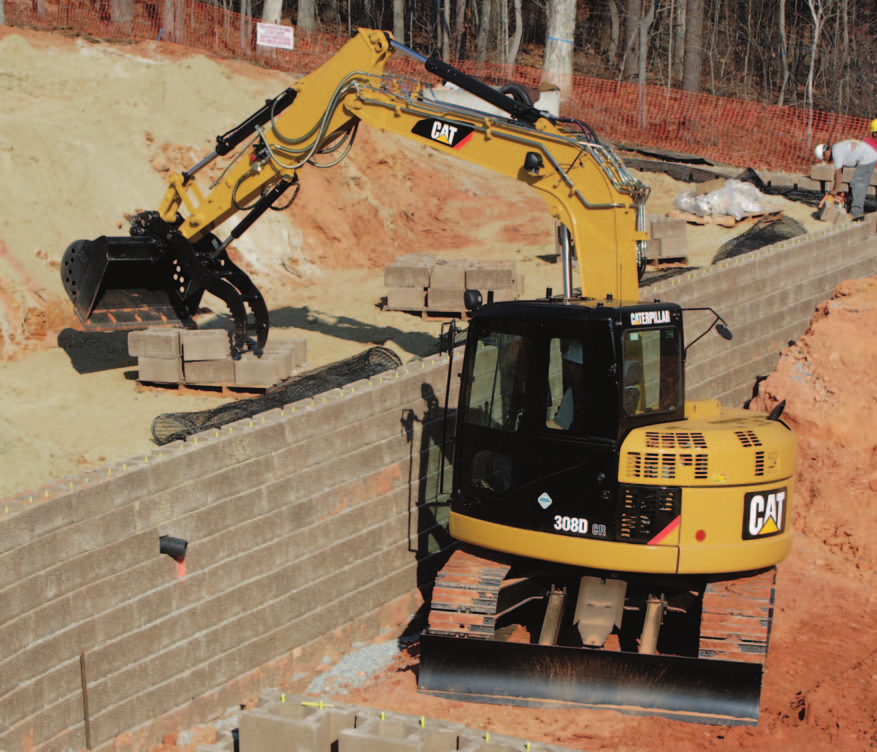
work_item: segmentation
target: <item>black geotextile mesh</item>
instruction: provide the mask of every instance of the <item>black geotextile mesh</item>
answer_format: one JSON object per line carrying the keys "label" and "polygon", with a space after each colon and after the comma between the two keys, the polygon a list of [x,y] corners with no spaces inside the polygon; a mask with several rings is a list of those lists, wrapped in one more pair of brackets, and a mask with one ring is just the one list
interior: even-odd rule
{"label": "black geotextile mesh", "polygon": [[162,414],[155,418],[152,425],[153,441],[160,446],[206,430],[219,428],[230,423],[290,404],[345,385],[399,367],[402,361],[393,351],[383,347],[375,347],[350,358],[291,377],[267,389],[264,395],[238,400],[207,411]]}
{"label": "black geotextile mesh", "polygon": [[712,263],[714,264],[726,259],[736,257],[791,238],[802,235],[807,232],[803,225],[793,218],[784,215],[777,217],[765,217],[758,220],[748,229],[736,237],[723,244],[713,258]]}

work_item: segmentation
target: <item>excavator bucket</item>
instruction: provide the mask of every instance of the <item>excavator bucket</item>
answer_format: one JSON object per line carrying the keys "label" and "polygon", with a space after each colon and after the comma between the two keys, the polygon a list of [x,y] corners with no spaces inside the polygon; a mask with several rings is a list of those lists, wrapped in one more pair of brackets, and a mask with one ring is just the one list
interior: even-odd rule
{"label": "excavator bucket", "polygon": [[160,326],[194,326],[192,316],[200,304],[203,288],[185,298],[178,281],[180,276],[174,257],[166,253],[149,237],[102,237],[92,241],[78,239],[68,247],[62,257],[61,275],[65,290],[73,303],[76,314],[85,329],[100,331],[129,330]]}
{"label": "excavator bucket", "polygon": [[488,703],[537,707],[582,707],[614,710],[630,714],[660,716],[682,721],[724,725],[756,725],[758,720],[762,674],[762,666],[758,664],[671,656],[630,653],[449,637],[424,633],[420,639],[419,691],[451,699]]}

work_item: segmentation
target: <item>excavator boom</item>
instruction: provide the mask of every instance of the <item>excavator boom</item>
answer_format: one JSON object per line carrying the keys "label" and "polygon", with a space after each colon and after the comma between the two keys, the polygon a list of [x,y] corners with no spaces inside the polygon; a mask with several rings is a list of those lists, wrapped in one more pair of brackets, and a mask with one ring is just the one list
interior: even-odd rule
{"label": "excavator boom", "polygon": [[[215,150],[187,171],[172,175],[157,211],[134,216],[130,237],[75,241],[65,252],[60,270],[64,286],[84,327],[99,329],[132,329],[163,325],[191,325],[205,291],[227,302],[235,321],[235,347],[242,349],[252,334],[263,347],[269,332],[268,309],[254,283],[228,258],[227,247],[267,210],[288,202],[280,196],[294,186],[289,203],[296,197],[303,167],[332,167],[347,155],[361,123],[405,137],[527,184],[541,194],[564,231],[568,247],[578,255],[582,295],[589,298],[638,299],[638,260],[645,238],[645,201],[649,189],[631,176],[620,159],[582,123],[558,118],[500,92],[434,57],[427,58],[395,42],[387,32],[362,29],[328,62],[267,103],[235,128],[217,137]],[[440,101],[419,82],[388,75],[384,69],[392,55],[400,52],[423,62],[426,71],[471,92],[509,115],[505,117]],[[220,179],[205,192],[197,182],[197,173],[219,158],[230,160]],[[222,241],[216,236],[223,223],[240,212],[246,215]],[[565,295],[572,295],[571,284],[565,284]]]}

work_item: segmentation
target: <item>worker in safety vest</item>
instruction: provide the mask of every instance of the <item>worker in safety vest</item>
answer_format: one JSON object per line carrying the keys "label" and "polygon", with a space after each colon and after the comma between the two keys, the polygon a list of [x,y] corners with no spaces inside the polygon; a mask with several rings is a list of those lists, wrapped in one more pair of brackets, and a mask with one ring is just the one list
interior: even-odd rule
{"label": "worker in safety vest", "polygon": [[854,167],[855,169],[850,185],[852,196],[851,216],[855,219],[864,216],[864,202],[873,172],[877,163],[877,127],[877,118],[870,123],[870,136],[862,141],[850,139],[833,144],[818,144],[814,151],[816,158],[821,162],[834,162],[835,172],[832,189],[822,200],[818,206],[822,207],[827,197],[837,198],[843,179],[843,167]]}

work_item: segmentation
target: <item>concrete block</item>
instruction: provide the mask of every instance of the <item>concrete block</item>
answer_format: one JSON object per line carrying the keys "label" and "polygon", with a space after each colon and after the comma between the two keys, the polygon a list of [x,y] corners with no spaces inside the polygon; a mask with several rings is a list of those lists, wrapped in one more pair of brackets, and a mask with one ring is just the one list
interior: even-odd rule
{"label": "concrete block", "polygon": [[430,286],[442,288],[463,288],[465,285],[466,271],[466,265],[463,263],[449,262],[440,262],[433,267],[430,274]]}
{"label": "concrete block", "polygon": [[150,329],[129,332],[128,339],[128,352],[130,356],[140,358],[169,359],[178,359],[180,355],[180,336],[182,329],[166,329],[154,328]]}
{"label": "concrete block", "polygon": [[687,237],[666,237],[648,241],[648,255],[650,259],[663,258],[671,258],[686,257],[688,253]]}
{"label": "concrete block", "polygon": [[235,361],[228,355],[221,359],[184,361],[183,367],[185,383],[196,385],[229,385],[235,383]]}
{"label": "concrete block", "polygon": [[147,357],[139,357],[138,362],[138,380],[144,382],[178,384],[183,381],[183,373],[182,362],[178,356],[174,359]]}
{"label": "concrete block", "polygon": [[459,729],[452,726],[440,724],[432,721],[421,726],[420,720],[412,716],[405,716],[397,714],[384,714],[384,718],[367,718],[362,724],[358,720],[356,729],[345,729],[340,732],[338,742],[338,752],[450,752],[457,749]]}
{"label": "concrete block", "polygon": [[319,702],[312,699],[296,701],[267,705],[263,708],[243,711],[240,716],[239,739],[241,752],[276,752],[281,749],[290,752],[326,752],[335,746],[343,729],[354,728],[356,720],[355,712],[351,710],[337,710],[333,708],[319,708]]}
{"label": "concrete block", "polygon": [[212,330],[183,330],[180,335],[183,361],[196,361],[219,360],[229,357],[231,353],[229,332],[223,329],[216,329]]}
{"label": "concrete block", "polygon": [[649,216],[649,237],[652,239],[687,237],[687,224],[685,220],[675,218],[656,216]]}
{"label": "concrete block", "polygon": [[259,356],[251,351],[242,353],[240,359],[234,362],[234,382],[236,386],[253,387],[267,387],[272,386],[290,375],[291,369],[291,353],[273,353],[267,350]]}
{"label": "concrete block", "polygon": [[818,181],[833,181],[834,177],[834,167],[832,164],[818,163],[811,166],[809,177],[812,179]]}
{"label": "concrete block", "polygon": [[[446,289],[442,288],[430,287],[427,293],[427,308],[432,311],[460,312],[465,311],[464,296],[465,291],[461,288]],[[486,297],[486,288],[484,291]]]}
{"label": "concrete block", "polygon": [[726,181],[723,177],[716,179],[695,184],[694,188],[696,195],[704,195],[714,191],[719,190],[725,187]]}
{"label": "concrete block", "polygon": [[514,288],[515,272],[515,261],[492,261],[490,262],[477,262],[466,270],[466,288],[480,290],[510,288]]}
{"label": "concrete block", "polygon": [[422,310],[426,304],[426,287],[392,287],[388,288],[387,303],[388,310]]}
{"label": "concrete block", "polygon": [[430,271],[439,259],[435,254],[408,254],[397,258],[390,264],[385,267],[384,279],[387,287],[416,287],[427,288],[430,283]]}

